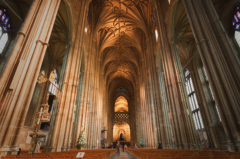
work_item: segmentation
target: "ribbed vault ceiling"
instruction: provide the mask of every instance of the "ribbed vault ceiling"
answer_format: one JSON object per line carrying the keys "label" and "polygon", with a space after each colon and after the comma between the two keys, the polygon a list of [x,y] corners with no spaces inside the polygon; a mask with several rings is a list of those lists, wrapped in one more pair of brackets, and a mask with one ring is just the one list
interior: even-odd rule
{"label": "ribbed vault ceiling", "polygon": [[115,112],[128,112],[128,103],[125,97],[124,96],[120,96],[116,99],[115,104]]}
{"label": "ribbed vault ceiling", "polygon": [[139,62],[141,58],[142,48],[142,42],[146,40],[146,35],[147,31],[146,26],[148,11],[148,0],[93,0],[90,5],[90,10],[92,9],[91,13],[91,17],[94,17],[95,22],[94,35],[96,35],[98,45],[98,50],[99,58],[102,63],[102,69],[107,84],[109,88],[114,87],[124,87],[128,87],[136,83],[136,77],[138,74]]}
{"label": "ribbed vault ceiling", "polygon": [[183,66],[185,66],[189,60],[190,60],[197,48],[196,47],[196,43],[194,39],[193,33],[188,19],[187,15],[182,2],[178,2],[177,5],[175,19],[174,24],[175,22],[174,28],[175,40],[178,46],[178,49],[181,61]]}
{"label": "ribbed vault ceiling", "polygon": [[52,69],[53,69],[62,64],[65,52],[66,46],[69,41],[69,21],[67,16],[66,5],[65,3],[61,3],[59,9],[54,25],[50,39],[48,48],[49,56],[52,66],[51,65]]}

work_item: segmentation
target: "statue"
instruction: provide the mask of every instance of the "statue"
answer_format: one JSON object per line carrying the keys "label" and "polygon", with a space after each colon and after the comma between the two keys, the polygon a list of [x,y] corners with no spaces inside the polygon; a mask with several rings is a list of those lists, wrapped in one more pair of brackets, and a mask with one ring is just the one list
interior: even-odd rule
{"label": "statue", "polygon": [[37,142],[34,153],[39,153],[40,149],[40,141],[37,141]]}
{"label": "statue", "polygon": [[49,77],[49,81],[52,83],[54,83],[56,78],[55,73],[56,75],[56,69],[54,69],[51,73]]}
{"label": "statue", "polygon": [[45,76],[45,72],[43,71],[40,73],[39,74],[37,81],[39,83],[43,83],[47,81],[48,80]]}
{"label": "statue", "polygon": [[120,135],[120,140],[123,141],[124,139],[124,137],[122,133]]}

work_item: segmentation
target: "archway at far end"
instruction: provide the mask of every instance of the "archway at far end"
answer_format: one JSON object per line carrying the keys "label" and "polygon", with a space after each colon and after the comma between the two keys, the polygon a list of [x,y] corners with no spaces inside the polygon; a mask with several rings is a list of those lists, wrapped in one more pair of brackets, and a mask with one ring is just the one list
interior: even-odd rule
{"label": "archway at far end", "polygon": [[[114,142],[118,141],[123,142],[130,142],[131,140],[130,131],[130,127],[128,123],[124,122],[116,122],[118,123],[114,124],[113,129],[113,140]],[[123,140],[120,140],[120,136],[122,133]]]}

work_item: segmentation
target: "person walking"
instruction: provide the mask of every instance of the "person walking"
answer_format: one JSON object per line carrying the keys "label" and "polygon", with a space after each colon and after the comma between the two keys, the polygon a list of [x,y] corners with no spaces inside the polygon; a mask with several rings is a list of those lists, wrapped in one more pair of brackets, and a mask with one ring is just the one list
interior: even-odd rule
{"label": "person walking", "polygon": [[124,153],[124,144],[122,144],[122,149]]}
{"label": "person walking", "polygon": [[121,145],[119,141],[118,141],[116,145],[118,155],[120,155],[120,151],[119,150],[121,147]]}

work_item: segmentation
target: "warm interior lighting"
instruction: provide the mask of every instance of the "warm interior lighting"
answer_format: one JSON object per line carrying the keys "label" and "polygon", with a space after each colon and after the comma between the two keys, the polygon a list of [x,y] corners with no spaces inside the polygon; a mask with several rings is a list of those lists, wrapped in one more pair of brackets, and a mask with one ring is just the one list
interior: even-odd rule
{"label": "warm interior lighting", "polygon": [[168,1],[170,5],[170,1],[172,0],[168,0]]}
{"label": "warm interior lighting", "polygon": [[125,97],[121,96],[120,96],[116,99],[115,104],[115,112],[128,112],[128,103]]}
{"label": "warm interior lighting", "polygon": [[156,41],[158,38],[158,32],[156,28],[155,31]]}
{"label": "warm interior lighting", "polygon": [[85,32],[87,33],[87,28],[85,28]]}
{"label": "warm interior lighting", "polygon": [[120,122],[116,123],[113,127],[113,141],[120,140],[120,135],[123,134],[124,140],[124,141],[129,142],[130,142],[131,139],[130,134],[130,127],[128,123],[124,122]]}

